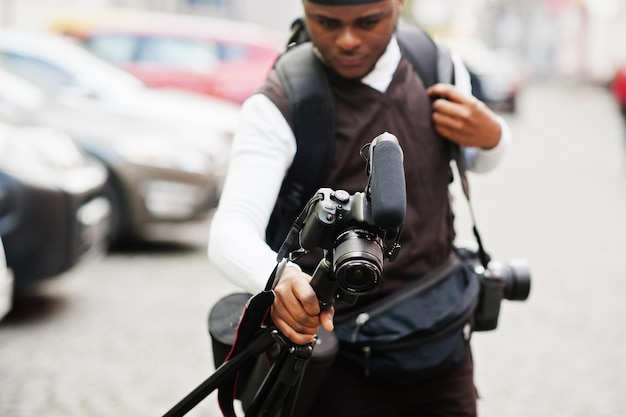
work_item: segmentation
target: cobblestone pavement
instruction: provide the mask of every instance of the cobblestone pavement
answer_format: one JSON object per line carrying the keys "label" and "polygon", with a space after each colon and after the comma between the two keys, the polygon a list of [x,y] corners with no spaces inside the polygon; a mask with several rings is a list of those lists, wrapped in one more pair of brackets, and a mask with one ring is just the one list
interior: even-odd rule
{"label": "cobblestone pavement", "polygon": [[[626,314],[626,268],[625,245],[626,181],[623,127],[609,96],[601,89],[571,85],[546,85],[529,88],[521,99],[519,113],[508,118],[516,140],[503,166],[490,175],[471,177],[474,207],[485,244],[497,261],[520,257],[529,260],[534,281],[528,302],[504,301],[497,331],[475,334],[473,339],[477,386],[481,395],[480,412],[481,417],[613,417],[626,415],[626,332],[621,320]],[[7,319],[0,324],[0,417],[145,417],[162,415],[214,372],[206,322],[208,308],[221,296],[235,289],[209,267],[204,249],[208,222],[192,228],[181,243],[147,244],[126,252],[114,253],[101,260],[81,267],[41,288],[37,295],[21,302]],[[213,394],[187,414],[191,416],[219,417]],[[470,236],[464,201],[456,197],[460,239]]]}
{"label": "cobblestone pavement", "polygon": [[[147,245],[130,252],[113,254],[99,262],[83,266],[44,287],[37,296],[23,301],[0,327],[0,415],[4,417],[56,416],[70,417],[157,416],[162,415],[213,372],[212,359],[206,323],[208,308],[229,286],[213,278],[202,243],[195,245]],[[189,415],[212,417],[219,415],[213,402],[208,399]]]}

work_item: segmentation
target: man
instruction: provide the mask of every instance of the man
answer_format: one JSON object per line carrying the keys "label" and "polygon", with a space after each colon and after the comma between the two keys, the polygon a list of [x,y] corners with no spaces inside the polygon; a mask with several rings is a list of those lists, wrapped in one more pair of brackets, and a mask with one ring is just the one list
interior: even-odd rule
{"label": "man", "polygon": [[[461,63],[455,60],[455,86],[438,84],[426,89],[402,52],[394,35],[402,10],[404,0],[303,0],[306,28],[320,60],[324,63],[335,101],[336,119],[336,136],[333,161],[325,187],[351,192],[362,191],[367,180],[359,150],[385,130],[397,136],[403,150],[407,188],[407,211],[401,237],[402,250],[394,262],[386,264],[382,284],[371,294],[359,297],[358,304],[364,305],[407,284],[444,262],[451,252],[454,235],[448,191],[448,150],[443,137],[464,147],[464,155],[469,169],[482,172],[492,169],[501,158],[509,140],[509,133],[503,121],[470,94],[469,75]],[[211,227],[208,252],[211,262],[235,284],[255,294],[262,289],[276,263],[276,254],[265,242],[265,231],[287,169],[293,161],[297,143],[290,125],[291,117],[283,88],[275,73],[271,73],[261,91],[247,100],[242,107],[243,122],[236,136],[227,181]],[[461,365],[424,383],[395,386],[365,377],[337,359],[324,383],[311,416],[474,416],[477,412],[471,357],[469,353]],[[276,298],[271,310],[271,319],[281,332],[294,343],[305,344],[312,341],[320,326],[327,330],[333,330],[334,309],[321,312],[316,295],[309,283],[312,264],[288,265],[274,289]],[[337,304],[337,315],[343,307]]]}

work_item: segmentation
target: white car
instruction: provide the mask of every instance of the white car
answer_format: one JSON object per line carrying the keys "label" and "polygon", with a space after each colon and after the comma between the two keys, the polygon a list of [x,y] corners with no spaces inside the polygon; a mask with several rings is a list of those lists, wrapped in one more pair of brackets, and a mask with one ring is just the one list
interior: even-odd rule
{"label": "white car", "polygon": [[9,312],[12,306],[13,292],[13,278],[10,270],[7,268],[6,261],[2,240],[0,237],[0,321]]}
{"label": "white car", "polygon": [[[61,129],[72,136],[85,150],[105,163],[111,177],[106,187],[113,206],[112,240],[140,237],[163,236],[170,225],[200,218],[214,206],[219,198],[229,158],[232,135],[239,119],[239,106],[202,95],[176,90],[149,89],[134,77],[98,58],[73,41],[58,35],[0,29],[0,64],[22,77],[30,83],[30,92],[24,87],[21,92],[12,95],[14,103],[27,96],[41,96],[25,105],[31,121]],[[15,91],[18,83],[2,81],[2,85],[12,85]],[[8,95],[8,91],[0,91],[0,95]]]}
{"label": "white car", "polygon": [[64,102],[68,105],[93,107],[118,115],[151,122],[161,126],[175,127],[187,132],[190,137],[178,139],[197,140],[200,136],[204,139],[201,143],[208,148],[223,136],[230,137],[239,120],[239,106],[227,101],[175,89],[149,89],[140,80],[89,52],[75,40],[51,33],[0,29],[0,60],[24,77]]}

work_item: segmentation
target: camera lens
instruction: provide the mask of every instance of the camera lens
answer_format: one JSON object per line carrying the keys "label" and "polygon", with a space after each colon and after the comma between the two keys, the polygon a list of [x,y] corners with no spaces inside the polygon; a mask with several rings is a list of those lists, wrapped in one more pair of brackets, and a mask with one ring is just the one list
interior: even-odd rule
{"label": "camera lens", "polygon": [[530,285],[531,281],[530,274],[530,270],[526,262],[522,260],[515,260],[507,263],[494,263],[493,268],[491,264],[489,269],[493,269],[497,276],[501,277],[503,281],[503,297],[508,300],[519,301],[523,301],[528,298],[530,291]]}
{"label": "camera lens", "polygon": [[335,242],[333,255],[335,276],[339,287],[344,291],[356,295],[362,295],[374,289],[380,281],[382,274],[383,254],[382,243],[378,235],[363,229],[348,229],[339,235]]}

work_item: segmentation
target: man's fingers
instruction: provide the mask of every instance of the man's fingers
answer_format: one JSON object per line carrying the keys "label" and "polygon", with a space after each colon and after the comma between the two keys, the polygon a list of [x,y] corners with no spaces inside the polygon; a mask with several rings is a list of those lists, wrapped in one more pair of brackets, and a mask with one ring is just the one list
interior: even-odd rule
{"label": "man's fingers", "polygon": [[436,128],[445,128],[448,130],[458,130],[463,129],[464,125],[463,118],[455,117],[447,113],[435,112],[432,117]]}
{"label": "man's fingers", "polygon": [[436,84],[428,88],[427,93],[431,96],[439,96],[453,102],[461,103],[466,101],[470,98],[463,94],[456,88],[450,84]]}
{"label": "man's fingers", "polygon": [[334,307],[333,307],[328,310],[324,311],[320,314],[320,317],[321,323],[324,329],[330,332],[334,329],[333,316],[334,318]]}
{"label": "man's fingers", "polygon": [[274,324],[280,332],[292,342],[301,345],[313,342],[315,340],[315,336],[316,332],[310,333],[303,333],[297,332],[294,328],[279,317],[274,317],[272,314],[272,320]]}
{"label": "man's fingers", "polygon": [[307,333],[314,334],[320,324],[318,316],[308,314],[300,303],[296,300],[277,297],[272,308],[272,318],[280,317],[280,319],[299,333]]}
{"label": "man's fingers", "polygon": [[315,292],[311,286],[309,282],[303,280],[295,283],[292,289],[293,293],[295,297],[300,303],[302,307],[307,314],[311,316],[317,316],[320,312],[319,301]]}

